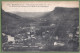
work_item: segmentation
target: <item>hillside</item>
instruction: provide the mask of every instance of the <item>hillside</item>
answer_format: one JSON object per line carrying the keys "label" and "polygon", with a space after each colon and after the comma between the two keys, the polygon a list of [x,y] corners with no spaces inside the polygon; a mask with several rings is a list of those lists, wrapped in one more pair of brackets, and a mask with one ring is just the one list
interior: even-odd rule
{"label": "hillside", "polygon": [[2,21],[1,24],[2,22],[2,32],[8,34],[15,34],[16,31],[14,31],[20,27],[27,26],[25,27],[30,26],[28,24],[32,22],[36,22],[35,21],[28,18],[26,18],[26,19],[19,16],[18,15],[6,12],[5,13],[2,9],[2,14],[1,12],[2,16],[2,19],[1,17]]}
{"label": "hillside", "polygon": [[[4,33],[8,35],[10,35],[16,38],[17,39],[21,40],[20,41],[14,44],[20,43],[24,44],[22,46],[29,46],[25,48],[20,46],[21,47],[15,49],[15,47],[12,49],[8,49],[6,50],[15,51],[13,50],[18,51],[20,50],[24,51],[33,51],[31,50],[36,51],[36,50],[39,51],[80,51],[78,50],[79,46],[79,34],[77,33],[79,29],[78,30],[79,24],[79,8],[70,8],[56,7],[55,10],[52,11],[47,14],[44,15],[44,16],[33,18],[35,19],[28,18],[30,17],[23,18],[23,15],[22,17],[18,15],[20,14],[21,16],[22,12],[21,12],[18,14],[13,14],[8,12],[4,12],[2,9],[2,33]],[[29,47],[31,46],[37,46],[37,50],[36,47]],[[3,50],[5,50],[4,48]],[[26,15],[27,17],[27,14]],[[37,44],[38,43],[40,44]],[[13,48],[13,45],[12,46]],[[20,48],[22,49],[20,49],[19,48]]]}

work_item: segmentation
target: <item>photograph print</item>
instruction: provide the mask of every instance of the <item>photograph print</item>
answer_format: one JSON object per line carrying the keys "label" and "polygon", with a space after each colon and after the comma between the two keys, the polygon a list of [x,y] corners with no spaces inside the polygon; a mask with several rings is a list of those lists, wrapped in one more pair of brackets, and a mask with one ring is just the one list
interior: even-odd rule
{"label": "photograph print", "polygon": [[2,1],[1,18],[2,34],[1,38],[2,40],[2,49],[3,53],[5,51],[27,51],[25,52],[30,51],[41,51],[39,52],[44,51],[67,51],[78,52],[79,50],[79,2],[77,1],[13,1],[15,2],[11,1]]}

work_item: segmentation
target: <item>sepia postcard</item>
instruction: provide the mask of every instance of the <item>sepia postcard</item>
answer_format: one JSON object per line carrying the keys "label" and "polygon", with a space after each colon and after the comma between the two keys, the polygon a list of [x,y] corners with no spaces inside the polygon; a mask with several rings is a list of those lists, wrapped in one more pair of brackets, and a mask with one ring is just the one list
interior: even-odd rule
{"label": "sepia postcard", "polygon": [[21,52],[26,51],[24,52],[33,51],[31,52],[36,51],[43,52],[47,51],[51,52],[49,51],[55,51],[56,53],[56,51],[60,52],[58,51],[64,52],[62,51],[67,52],[65,51],[72,52],[79,52],[79,1],[2,1],[1,18],[1,25],[2,29],[1,27],[2,34],[1,32],[2,40],[2,50],[3,52],[8,51],[14,51]]}

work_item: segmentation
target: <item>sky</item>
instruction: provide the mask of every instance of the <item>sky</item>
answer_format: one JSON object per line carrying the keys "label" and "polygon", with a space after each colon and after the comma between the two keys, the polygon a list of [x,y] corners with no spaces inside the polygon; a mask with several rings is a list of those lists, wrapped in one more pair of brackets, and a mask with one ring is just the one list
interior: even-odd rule
{"label": "sky", "polygon": [[79,8],[79,1],[2,1],[2,9],[7,12],[49,12],[54,10],[56,6],[57,7],[61,7],[72,8]]}

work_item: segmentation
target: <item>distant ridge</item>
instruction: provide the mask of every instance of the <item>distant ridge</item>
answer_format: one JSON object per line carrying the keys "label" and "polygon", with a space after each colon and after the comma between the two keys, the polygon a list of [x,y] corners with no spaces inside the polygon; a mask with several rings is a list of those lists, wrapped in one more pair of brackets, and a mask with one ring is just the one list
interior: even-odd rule
{"label": "distant ridge", "polygon": [[[16,14],[10,13],[9,12],[6,12],[2,10],[2,32],[8,33],[8,34],[12,34],[11,31],[15,31],[16,28],[18,28],[18,27],[22,27],[22,26],[28,26],[29,23],[33,23],[33,22],[39,22],[39,24],[43,25],[43,23],[49,25],[50,23],[55,23],[55,24],[58,24],[63,18],[65,18],[65,22],[66,20],[69,20],[71,19],[74,20],[74,19],[79,19],[78,15],[79,16],[78,13],[79,13],[79,8],[63,8],[63,7],[57,7],[55,8],[56,9],[48,13],[49,13],[44,15],[45,16],[37,17],[35,19],[31,19],[32,18],[26,17],[26,18],[24,18]],[[6,27],[6,26],[8,31],[6,32],[6,30],[5,31]],[[43,22],[46,19],[47,21],[46,22]],[[42,20],[40,20],[41,18]],[[27,15],[27,14],[26,14]],[[42,20],[43,20],[43,21]],[[48,24],[47,23],[48,23]],[[14,34],[14,33],[13,33]]]}

